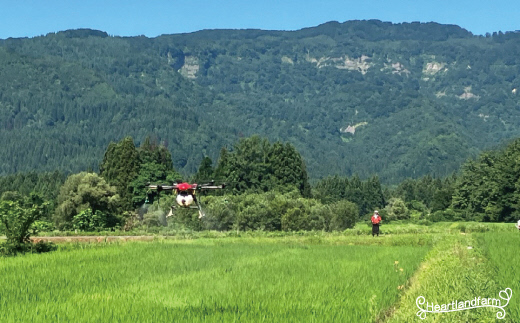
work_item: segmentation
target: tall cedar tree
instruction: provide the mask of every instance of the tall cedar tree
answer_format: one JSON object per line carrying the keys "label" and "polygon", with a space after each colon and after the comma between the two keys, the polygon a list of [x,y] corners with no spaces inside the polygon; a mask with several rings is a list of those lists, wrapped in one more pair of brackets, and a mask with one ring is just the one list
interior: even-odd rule
{"label": "tall cedar tree", "polygon": [[264,192],[275,189],[286,191],[291,188],[296,188],[304,197],[310,197],[311,192],[305,165],[303,159],[293,146],[289,144],[283,144],[278,142],[272,145],[269,143],[268,139],[257,136],[253,136],[249,138],[243,138],[235,145],[234,150],[230,153],[225,149],[221,149],[221,154],[218,165],[215,171],[216,176],[230,182],[232,188],[234,193],[242,193],[247,191]]}
{"label": "tall cedar tree", "polygon": [[202,160],[199,167],[197,172],[194,176],[194,181],[197,182],[214,180],[215,171],[212,166],[213,162],[212,162],[211,158],[210,158],[206,156]]}
{"label": "tall cedar tree", "polygon": [[139,157],[139,170],[138,174],[130,184],[130,189],[133,196],[133,207],[138,207],[145,203],[146,199],[153,197],[148,195],[148,191],[147,187],[148,183],[169,184],[181,179],[183,177],[174,170],[173,166],[171,153],[168,150],[164,145],[158,145],[155,141],[151,141],[148,136],[137,150]]}
{"label": "tall cedar tree", "polygon": [[146,137],[143,142],[137,150],[139,156],[140,164],[153,163],[163,165],[166,171],[173,171],[172,155],[164,145],[160,145],[156,143],[156,141],[151,139],[150,137]]}
{"label": "tall cedar tree", "polygon": [[138,176],[140,165],[139,154],[131,137],[126,137],[118,143],[110,143],[106,151],[102,162],[100,166],[100,175],[111,185],[115,186],[120,197],[121,207],[125,210],[129,210],[133,208],[132,198],[133,192],[130,184]]}
{"label": "tall cedar tree", "polygon": [[269,157],[269,162],[271,177],[271,183],[277,187],[292,186],[298,189],[304,198],[312,196],[305,164],[302,157],[291,143],[285,143],[275,142],[271,148],[271,153]]}
{"label": "tall cedar tree", "polygon": [[223,181],[227,180],[227,177],[229,173],[229,153],[226,147],[222,147],[220,151],[220,154],[218,162],[214,172],[215,179],[219,181]]}
{"label": "tall cedar tree", "polygon": [[139,148],[136,148],[131,137],[126,137],[118,143],[110,143],[107,149],[102,163],[100,166],[100,175],[105,178],[109,184],[116,186],[119,195],[121,199],[121,206],[123,210],[130,210],[145,202],[147,195],[147,190],[146,186],[148,182],[170,183],[182,177],[174,170],[172,160],[172,155],[165,146],[159,144],[147,137]]}

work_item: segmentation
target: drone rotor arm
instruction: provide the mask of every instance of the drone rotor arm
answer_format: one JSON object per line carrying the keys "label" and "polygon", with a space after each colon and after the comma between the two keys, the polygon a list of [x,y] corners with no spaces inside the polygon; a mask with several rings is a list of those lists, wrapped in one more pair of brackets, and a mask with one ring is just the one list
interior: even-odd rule
{"label": "drone rotor arm", "polygon": [[148,189],[153,190],[161,191],[166,190],[173,190],[177,188],[177,185],[147,185]]}
{"label": "drone rotor arm", "polygon": [[222,184],[223,185],[201,185],[196,188],[201,189],[207,190],[205,189],[222,189],[226,186]]}

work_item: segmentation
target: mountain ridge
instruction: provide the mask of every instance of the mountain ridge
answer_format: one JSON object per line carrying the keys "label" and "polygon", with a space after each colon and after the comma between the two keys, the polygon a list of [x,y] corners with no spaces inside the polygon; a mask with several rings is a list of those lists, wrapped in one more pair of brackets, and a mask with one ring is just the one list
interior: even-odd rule
{"label": "mountain ridge", "polygon": [[[260,134],[274,140],[290,141],[304,156],[312,179],[332,174],[369,176],[378,173],[383,181],[389,183],[426,174],[445,176],[457,170],[461,163],[479,152],[519,136],[519,100],[515,90],[520,87],[520,60],[513,55],[520,47],[518,33],[498,33],[488,37],[476,36],[459,26],[433,23],[408,23],[396,24],[370,20],[366,21],[331,22],[295,31],[235,30],[207,30],[186,34],[161,35],[153,38],[109,36],[106,32],[87,29],[60,32],[34,38],[0,40],[0,137],[5,139],[0,160],[0,174],[34,170],[61,170],[73,172],[89,168],[96,169],[109,142],[131,134],[139,144],[149,134],[167,145],[172,153],[175,167],[183,173],[193,173],[205,154],[216,161],[221,146],[231,147],[241,136]],[[343,128],[364,122],[368,123],[353,133],[341,132]]]}

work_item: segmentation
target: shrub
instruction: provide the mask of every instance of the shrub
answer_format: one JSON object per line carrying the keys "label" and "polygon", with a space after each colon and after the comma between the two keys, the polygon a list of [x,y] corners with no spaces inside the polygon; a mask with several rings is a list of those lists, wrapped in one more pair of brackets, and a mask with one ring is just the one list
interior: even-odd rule
{"label": "shrub", "polygon": [[422,212],[426,211],[427,208],[426,207],[421,201],[413,200],[411,202],[407,203],[408,208],[414,210],[418,211],[422,213]]}
{"label": "shrub", "polygon": [[353,203],[348,201],[343,200],[335,203],[331,205],[331,211],[332,215],[329,226],[328,231],[342,231],[348,228],[353,228],[358,217],[359,211],[357,205]]}
{"label": "shrub", "polygon": [[384,208],[387,213],[387,219],[388,221],[397,220],[404,220],[409,219],[410,215],[410,213],[405,203],[402,199],[398,198],[391,198],[388,205]]}
{"label": "shrub", "polygon": [[208,197],[204,206],[205,219],[205,224],[207,229],[212,230],[228,230],[232,229],[234,220],[236,217],[235,211],[233,209],[233,203],[228,200],[227,197],[217,197],[212,196]]}
{"label": "shrub", "polygon": [[35,234],[39,232],[50,232],[54,230],[55,228],[54,224],[51,222],[43,220],[38,220],[34,222],[31,228],[32,230],[32,234]]}
{"label": "shrub", "polygon": [[[177,209],[169,222],[177,228],[186,228],[194,230],[208,229],[213,230],[225,230],[254,231],[258,230],[269,231],[333,230],[342,230],[353,227],[358,216],[358,209],[354,203],[345,201],[337,202],[332,205],[324,205],[316,200],[301,197],[298,192],[290,192],[285,194],[272,192],[243,194],[238,196],[205,196],[202,208],[206,216],[201,219],[197,218],[199,213],[192,209]],[[162,203],[157,205],[162,209]]]}
{"label": "shrub", "polygon": [[6,242],[3,244],[0,252],[5,255],[13,255],[26,252],[31,248],[31,242],[30,238],[32,225],[45,214],[48,204],[42,202],[41,198],[31,193],[31,197],[24,197],[23,200],[9,201],[0,201],[0,221],[2,224],[2,231],[6,237]]}
{"label": "shrub", "polygon": [[40,240],[36,243],[32,244],[31,247],[30,251],[33,253],[43,253],[57,250],[57,246],[53,243]]}
{"label": "shrub", "polygon": [[417,224],[422,225],[428,226],[432,225],[432,222],[426,219],[422,219],[418,221]]}
{"label": "shrub", "polygon": [[306,215],[303,209],[295,207],[288,209],[286,213],[282,215],[281,223],[283,231],[296,231],[301,230],[304,225],[306,219]]}
{"label": "shrub", "polygon": [[458,214],[452,209],[445,209],[443,213],[444,219],[447,221],[458,221],[462,220],[462,219],[459,214]]}
{"label": "shrub", "polygon": [[[91,209],[95,215],[100,211],[107,214],[115,211],[120,201],[119,195],[116,194],[116,188],[107,184],[105,180],[96,174],[83,172],[82,173],[70,175],[60,189],[60,193],[58,199],[58,205],[55,211],[54,218],[56,224],[60,229],[64,229],[73,227],[73,219],[78,215],[87,209]],[[106,224],[110,227],[114,226]],[[105,215],[99,215],[102,217]]]}
{"label": "shrub", "polygon": [[97,209],[94,214],[91,209],[88,208],[73,217],[72,223],[73,229],[87,232],[92,231],[101,230],[109,228],[113,228],[117,222],[117,219]]}
{"label": "shrub", "polygon": [[429,219],[430,221],[435,222],[440,222],[445,221],[444,212],[442,211],[435,211],[434,213],[430,214]]}
{"label": "shrub", "polygon": [[324,230],[329,227],[332,216],[331,209],[328,205],[324,205],[320,203],[318,203],[310,207],[310,213],[308,222],[309,229],[314,230]]}

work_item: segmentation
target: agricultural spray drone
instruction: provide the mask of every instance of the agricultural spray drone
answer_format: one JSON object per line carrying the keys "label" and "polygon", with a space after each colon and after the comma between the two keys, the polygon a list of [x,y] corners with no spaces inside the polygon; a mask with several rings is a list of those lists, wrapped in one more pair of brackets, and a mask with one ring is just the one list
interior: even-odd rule
{"label": "agricultural spray drone", "polygon": [[205,217],[205,215],[197,198],[197,192],[207,190],[223,189],[225,186],[225,184],[220,184],[216,185],[214,181],[202,184],[193,183],[195,184],[190,184],[186,182],[180,183],[175,183],[172,185],[147,185],[148,189],[153,191],[157,191],[158,195],[162,191],[172,191],[176,196],[176,205],[172,205],[169,213],[167,217],[173,216],[173,211],[178,208],[189,208],[198,209],[199,214],[199,218]]}

